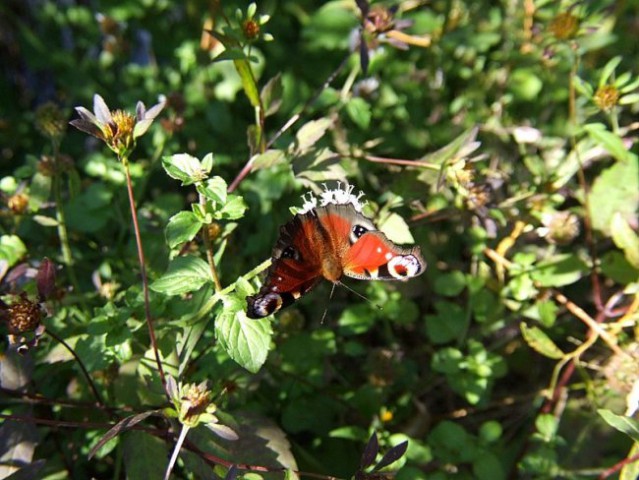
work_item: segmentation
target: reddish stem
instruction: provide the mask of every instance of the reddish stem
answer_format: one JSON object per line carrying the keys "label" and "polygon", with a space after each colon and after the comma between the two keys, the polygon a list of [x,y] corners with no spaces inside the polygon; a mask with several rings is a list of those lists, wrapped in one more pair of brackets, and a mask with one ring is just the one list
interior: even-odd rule
{"label": "reddish stem", "polygon": [[127,160],[122,161],[124,163],[130,207],[136,241],[142,281],[146,322],[148,327],[150,339],[164,391],[166,392],[166,380],[158,349],[150,311],[150,304],[148,282],[145,265],[145,259],[137,217],[137,212],[134,197],[131,178]]}

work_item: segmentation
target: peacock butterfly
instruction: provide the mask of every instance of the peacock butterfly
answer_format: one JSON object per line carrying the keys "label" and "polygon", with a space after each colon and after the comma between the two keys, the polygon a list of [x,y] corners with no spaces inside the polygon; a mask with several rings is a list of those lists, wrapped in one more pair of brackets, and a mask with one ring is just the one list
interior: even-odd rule
{"label": "peacock butterfly", "polygon": [[335,190],[325,187],[318,200],[311,192],[302,196],[304,203],[302,208],[291,221],[281,227],[280,236],[272,252],[272,263],[268,271],[265,283],[257,294],[247,297],[247,317],[258,319],[275,313],[291,304],[308,292],[323,278],[337,284],[342,276],[365,280],[406,280],[422,274],[426,267],[418,246],[403,248],[395,244],[376,228],[370,219],[362,214],[361,192],[355,197],[352,185],[347,185],[342,189],[340,182]]}

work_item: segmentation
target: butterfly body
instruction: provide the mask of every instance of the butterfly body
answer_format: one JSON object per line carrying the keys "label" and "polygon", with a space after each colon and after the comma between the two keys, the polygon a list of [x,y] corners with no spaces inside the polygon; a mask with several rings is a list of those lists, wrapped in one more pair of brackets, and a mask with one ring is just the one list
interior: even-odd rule
{"label": "butterfly body", "polygon": [[291,304],[310,290],[323,278],[337,284],[343,276],[359,279],[404,280],[417,276],[425,270],[425,264],[418,247],[403,248],[390,241],[361,211],[362,205],[352,193],[352,186],[344,189],[326,190],[320,198],[320,206],[317,205],[317,199],[311,195],[300,212],[289,222],[281,227],[280,236],[272,252],[272,264],[268,271],[266,280],[258,294],[247,297],[247,315],[251,318],[261,318],[270,315]]}

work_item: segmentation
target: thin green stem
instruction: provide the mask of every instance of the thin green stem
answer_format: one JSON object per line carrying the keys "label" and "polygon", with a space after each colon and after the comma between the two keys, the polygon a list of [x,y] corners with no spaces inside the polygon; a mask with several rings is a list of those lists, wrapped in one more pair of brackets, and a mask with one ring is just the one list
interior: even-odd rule
{"label": "thin green stem", "polygon": [[[211,239],[209,234],[208,225],[204,225],[202,229],[202,237],[206,253],[207,259],[211,272],[216,292],[219,292],[222,288],[216,268],[215,263]],[[203,207],[206,203],[206,199],[203,194],[199,194],[199,202]]]}
{"label": "thin green stem", "polygon": [[141,274],[144,299],[145,314],[146,322],[148,327],[150,339],[162,384],[166,393],[166,380],[157,345],[150,308],[148,281],[145,264],[145,259],[138,221],[137,214],[128,160],[126,157],[121,157],[120,159],[125,169],[127,184],[127,188],[132,219],[136,241]]}
{"label": "thin green stem", "polygon": [[61,178],[59,156],[59,147],[58,142],[53,141],[53,148],[54,167],[53,184],[53,190],[56,212],[57,230],[61,248],[62,258],[68,273],[69,279],[74,290],[79,296],[81,308],[85,312],[89,312],[84,300],[83,295],[80,295],[79,283],[74,268],[74,262],[69,240],[68,232],[66,222],[66,215],[63,207],[61,189]]}

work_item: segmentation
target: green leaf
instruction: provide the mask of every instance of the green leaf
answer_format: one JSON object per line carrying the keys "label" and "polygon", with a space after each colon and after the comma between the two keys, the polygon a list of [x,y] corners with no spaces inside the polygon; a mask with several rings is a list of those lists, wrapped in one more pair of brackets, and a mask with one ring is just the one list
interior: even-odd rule
{"label": "green leaf", "polygon": [[406,222],[399,214],[392,213],[386,217],[382,223],[378,226],[381,231],[386,234],[389,239],[398,244],[411,244],[415,243],[414,239]]}
{"label": "green leaf", "polygon": [[166,442],[146,432],[133,430],[124,434],[123,440],[124,463],[127,479],[158,479],[163,478],[167,462],[157,460],[168,458],[168,451]]}
{"label": "green leaf", "polygon": [[360,97],[355,97],[348,101],[345,106],[347,113],[353,122],[362,129],[367,129],[370,124],[372,113],[370,104]]}
{"label": "green leaf", "polygon": [[607,62],[607,63],[602,69],[598,85],[598,87],[602,87],[605,85],[617,66],[621,63],[622,57],[620,56],[615,56]]}
{"label": "green leaf", "polygon": [[635,442],[639,442],[639,422],[633,418],[617,415],[606,409],[597,409],[599,415],[611,426],[632,438]]}
{"label": "green leaf", "polygon": [[197,290],[208,282],[212,281],[212,276],[210,268],[207,262],[197,257],[191,256],[180,256],[171,261],[166,272],[149,286],[152,290],[169,296],[178,295]]}
{"label": "green leaf", "polygon": [[27,253],[27,249],[25,245],[19,237],[15,235],[2,235],[0,238],[0,261],[5,260],[8,264],[8,268],[14,265]]}
{"label": "green leaf", "polygon": [[639,200],[639,159],[635,157],[626,162],[618,162],[601,173],[594,182],[590,195],[590,212],[593,228],[610,235],[611,219],[615,213],[619,213],[629,221],[636,218],[636,211]]}
{"label": "green leaf", "polygon": [[605,149],[616,159],[621,162],[627,162],[637,158],[637,156],[631,153],[626,147],[621,137],[607,130],[604,124],[598,123],[588,124],[583,127],[592,139]]}
{"label": "green leaf", "polygon": [[186,211],[182,211],[171,217],[166,227],[165,232],[167,243],[171,249],[172,249],[183,243],[187,242],[193,239],[200,230],[203,224],[199,221],[197,217],[193,212]]}
{"label": "green leaf", "polygon": [[600,262],[602,273],[614,281],[625,285],[639,281],[639,269],[634,268],[628,261],[626,257],[619,251],[610,251],[603,255]]}
{"label": "green leaf", "polygon": [[438,275],[435,281],[434,286],[435,292],[443,296],[455,297],[461,293],[466,286],[466,279],[464,274],[460,271],[453,271]]}
{"label": "green leaf", "polygon": [[[624,466],[620,472],[619,480],[636,480],[639,476],[639,462],[633,461],[624,465]],[[636,458],[639,453],[639,442],[635,442],[626,457],[627,459]]]}
{"label": "green leaf", "polygon": [[323,118],[317,120],[311,121],[302,126],[296,135],[296,151],[300,154],[306,153],[326,132],[332,125],[333,121],[327,118]]}
{"label": "green leaf", "polygon": [[543,287],[559,287],[571,284],[580,279],[588,270],[588,265],[575,254],[561,254],[537,264],[531,272],[531,278]]}
{"label": "green leaf", "polygon": [[243,50],[239,48],[227,48],[218,55],[211,61],[218,62],[232,60],[237,60],[239,61],[248,59]]}
{"label": "green leaf", "polygon": [[563,358],[565,354],[557,346],[542,330],[534,326],[529,328],[523,321],[520,325],[523,338],[530,347],[539,353],[549,358],[555,359],[559,359]]}
{"label": "green leaf", "polygon": [[610,229],[612,234],[612,238],[616,246],[623,250],[627,260],[634,267],[639,269],[639,237],[630,226],[626,220],[621,214],[617,212],[612,217]]}
{"label": "green leaf", "polygon": [[252,170],[268,169],[285,161],[286,157],[283,151],[279,150],[268,150],[261,154],[254,155],[252,159]]}
{"label": "green leaf", "polygon": [[559,420],[555,416],[551,414],[539,414],[535,420],[535,426],[539,435],[543,441],[548,442],[552,441],[555,436],[557,432]]}
{"label": "green leaf", "polygon": [[270,323],[267,319],[258,320],[250,319],[246,316],[245,309],[246,301],[235,296],[228,296],[223,299],[224,311],[215,320],[215,330],[216,338],[222,347],[234,361],[251,373],[257,373],[266,360],[268,353],[272,332]]}
{"label": "green leaf", "polygon": [[231,220],[235,220],[243,217],[245,212],[248,208],[242,197],[238,195],[230,195],[226,203],[222,209],[218,213],[217,217],[221,219]]}
{"label": "green leaf", "polygon": [[245,93],[250,102],[253,107],[260,107],[260,98],[256,82],[249,62],[245,59],[235,59],[233,62],[236,69],[241,79],[242,85]]}
{"label": "green leaf", "polygon": [[467,315],[461,306],[454,303],[443,301],[439,301],[434,303],[437,311],[437,315],[428,315],[425,317],[426,323],[426,333],[432,342],[438,344],[445,343],[459,338],[465,330],[467,323]]}
{"label": "green leaf", "polygon": [[38,172],[34,174],[31,183],[29,193],[29,207],[31,211],[38,211],[41,205],[49,200],[51,194],[52,178],[41,173]]}
{"label": "green leaf", "polygon": [[[183,186],[201,182],[203,180],[208,176],[208,171],[197,158],[187,154],[177,154],[162,158],[162,164],[165,170],[170,177],[181,181]],[[207,161],[207,167],[209,162]]]}
{"label": "green leaf", "polygon": [[264,116],[267,117],[276,113],[281,106],[283,94],[283,88],[281,74],[279,73],[269,80],[263,88],[260,96],[264,110]]}
{"label": "green leaf", "polygon": [[208,199],[222,205],[226,203],[227,199],[227,184],[224,179],[218,176],[215,176],[200,184],[196,187],[198,192]]}

